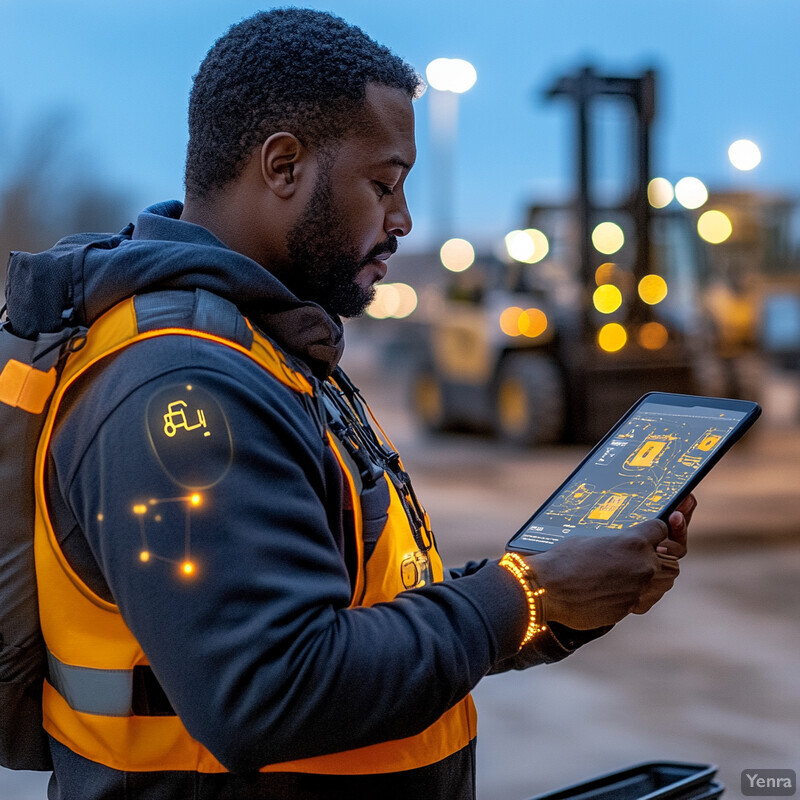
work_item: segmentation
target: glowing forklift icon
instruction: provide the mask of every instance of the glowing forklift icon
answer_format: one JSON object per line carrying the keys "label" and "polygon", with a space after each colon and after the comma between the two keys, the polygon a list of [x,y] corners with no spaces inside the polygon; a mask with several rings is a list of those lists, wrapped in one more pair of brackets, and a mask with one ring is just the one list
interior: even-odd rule
{"label": "glowing forklift icon", "polygon": [[[164,416],[164,434],[169,437],[174,437],[179,428],[189,431],[199,428],[206,428],[207,425],[203,409],[197,409],[197,415],[198,421],[190,425],[187,420],[185,410],[189,405],[180,399],[169,404],[167,412]],[[205,431],[204,436],[211,436],[210,431]]]}

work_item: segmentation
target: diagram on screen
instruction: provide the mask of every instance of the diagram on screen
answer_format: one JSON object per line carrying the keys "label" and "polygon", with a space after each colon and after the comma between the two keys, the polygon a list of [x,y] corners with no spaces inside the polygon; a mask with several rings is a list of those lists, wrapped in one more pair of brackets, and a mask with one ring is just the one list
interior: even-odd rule
{"label": "diagram on screen", "polygon": [[555,526],[591,528],[624,528],[658,516],[734,427],[729,419],[716,421],[706,416],[676,418],[656,411],[640,411],[610,440],[593,461],[585,466],[548,505],[538,517],[538,521]]}

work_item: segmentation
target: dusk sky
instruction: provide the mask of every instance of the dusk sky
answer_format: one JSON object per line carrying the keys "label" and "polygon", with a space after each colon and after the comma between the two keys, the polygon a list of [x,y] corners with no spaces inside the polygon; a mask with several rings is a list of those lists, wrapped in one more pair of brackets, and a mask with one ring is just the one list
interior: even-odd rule
{"label": "dusk sky", "polygon": [[[698,176],[712,188],[752,188],[782,191],[800,197],[800,112],[797,88],[800,76],[800,3],[795,0],[478,0],[343,1],[300,4],[336,12],[402,56],[422,73],[434,57],[459,57],[473,62],[478,76],[475,86],[460,98],[454,191],[454,233],[488,244],[520,224],[526,203],[566,199],[572,178],[572,118],[567,104],[542,100],[542,90],[559,75],[590,63],[604,73],[627,75],[653,65],[660,76],[659,109],[654,131],[653,172],[674,181],[686,175]],[[128,191],[131,214],[152,202],[182,196],[182,171],[186,141],[186,110],[191,78],[210,45],[232,24],[265,6],[243,0],[139,0],[129,3],[100,0],[0,0],[0,178],[12,171],[23,143],[39,136],[46,119],[64,128],[69,165]],[[416,228],[406,242],[410,251],[430,245],[435,192],[429,133],[430,92],[417,102],[418,163],[407,185]],[[764,160],[751,173],[738,172],[727,159],[727,145],[739,138],[750,138],[760,146]],[[620,116],[612,110],[600,121],[606,147],[605,178],[621,168],[613,142],[622,142]]]}

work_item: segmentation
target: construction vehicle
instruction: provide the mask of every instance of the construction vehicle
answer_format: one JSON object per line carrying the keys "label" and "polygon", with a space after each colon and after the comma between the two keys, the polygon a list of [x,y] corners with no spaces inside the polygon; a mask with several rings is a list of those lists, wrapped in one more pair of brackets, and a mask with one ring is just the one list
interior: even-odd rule
{"label": "construction vehicle", "polygon": [[[597,441],[634,401],[650,390],[740,397],[745,381],[733,380],[731,366],[742,347],[755,339],[752,331],[726,349],[719,345],[728,332],[708,307],[705,295],[712,269],[709,253],[697,233],[697,215],[682,209],[655,208],[649,200],[651,136],[656,100],[656,74],[652,69],[633,77],[603,76],[588,67],[557,79],[545,94],[570,101],[576,112],[576,184],[573,201],[565,205],[532,205],[527,213],[527,234],[539,236],[548,254],[543,258],[525,259],[531,263],[489,257],[478,260],[468,271],[458,274],[424,324],[424,346],[412,377],[411,403],[416,416],[429,431],[440,431],[466,427],[488,430],[517,445]],[[625,103],[630,111],[630,181],[615,204],[597,203],[593,116],[599,101]]]}

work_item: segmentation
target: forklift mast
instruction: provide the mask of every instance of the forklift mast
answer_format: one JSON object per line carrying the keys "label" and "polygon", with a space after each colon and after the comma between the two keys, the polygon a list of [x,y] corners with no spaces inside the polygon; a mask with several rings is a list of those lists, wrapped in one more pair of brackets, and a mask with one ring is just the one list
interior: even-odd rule
{"label": "forklift mast", "polygon": [[[594,279],[593,252],[591,238],[595,209],[593,188],[591,184],[593,151],[592,102],[600,96],[618,97],[631,103],[633,110],[635,148],[632,149],[634,182],[624,207],[631,215],[635,237],[636,249],[633,264],[633,272],[636,283],[650,271],[651,260],[650,243],[650,222],[651,212],[647,194],[648,183],[650,179],[650,130],[655,114],[656,72],[650,68],[639,77],[619,77],[598,75],[588,66],[571,75],[565,75],[556,80],[546,93],[547,98],[565,97],[575,103],[577,128],[576,147],[577,183],[574,200],[578,225],[580,249],[580,274],[584,286],[590,286]],[[634,302],[630,307],[629,322],[642,323],[648,321],[651,316],[649,305]],[[583,338],[590,334],[587,309],[584,315]]]}

